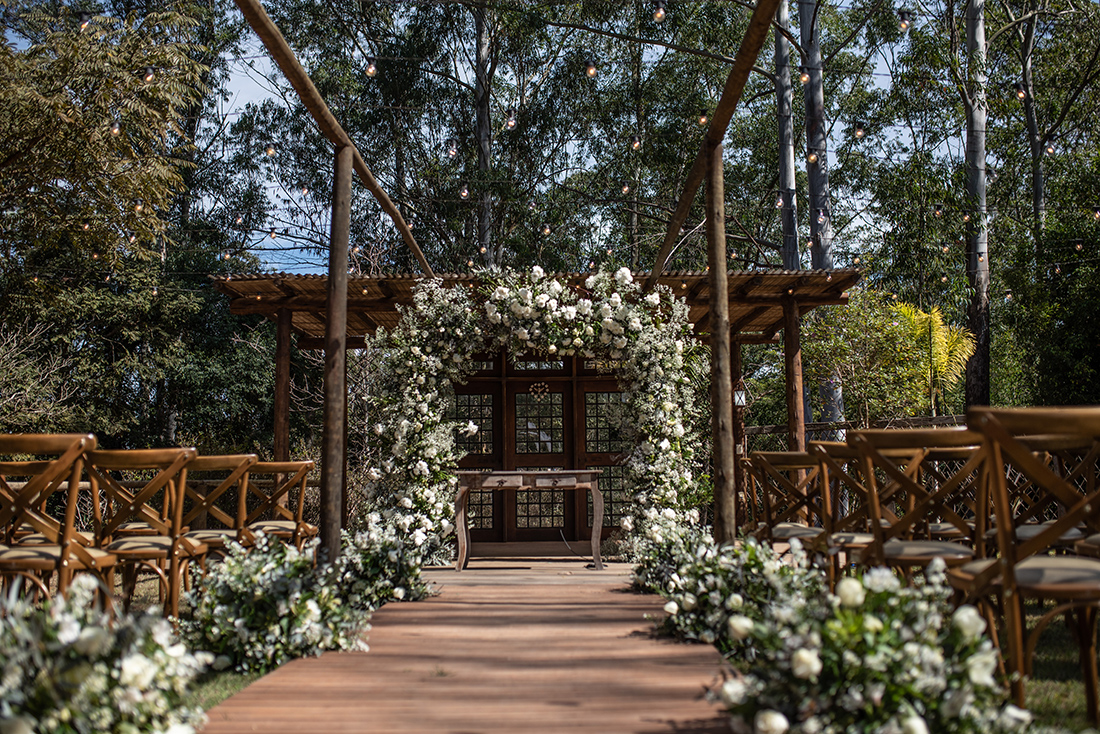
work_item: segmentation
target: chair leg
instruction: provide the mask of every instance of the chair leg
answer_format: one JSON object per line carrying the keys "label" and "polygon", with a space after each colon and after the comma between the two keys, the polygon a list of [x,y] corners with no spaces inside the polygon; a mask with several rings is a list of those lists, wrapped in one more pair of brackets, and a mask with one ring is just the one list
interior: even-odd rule
{"label": "chair leg", "polygon": [[1009,674],[1009,679],[1012,697],[1016,705],[1025,708],[1025,682],[1024,678],[1026,669],[1024,650],[1025,644],[1022,599],[1011,589],[1006,589],[1004,602],[1005,622],[1005,633],[1007,648],[1005,657]]}
{"label": "chair leg", "polygon": [[1085,688],[1088,720],[1090,724],[1095,725],[1100,724],[1100,695],[1098,691],[1097,638],[1096,624],[1097,618],[1097,606],[1088,606],[1073,610],[1076,623],[1075,635],[1078,643],[1080,660]]}
{"label": "chair leg", "polygon": [[122,567],[122,594],[124,602],[123,607],[124,612],[128,614],[130,610],[137,583],[137,566],[133,563],[129,563]]}

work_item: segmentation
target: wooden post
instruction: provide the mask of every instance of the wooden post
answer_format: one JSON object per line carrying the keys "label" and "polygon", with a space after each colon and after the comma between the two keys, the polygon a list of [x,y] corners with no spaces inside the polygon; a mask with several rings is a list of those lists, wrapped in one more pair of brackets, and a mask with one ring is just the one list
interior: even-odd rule
{"label": "wooden post", "polygon": [[274,410],[274,451],[273,460],[277,462],[290,461],[289,438],[290,370],[291,311],[285,308],[280,308],[277,317]]}
{"label": "wooden post", "polygon": [[[744,457],[745,437],[744,413],[746,408],[737,404],[735,399],[732,411],[733,438],[734,446],[733,452],[734,468],[734,496],[737,501],[736,514],[739,523],[744,523],[749,516],[747,504],[748,500],[745,473],[741,461]],[[742,342],[736,341],[731,344],[731,377],[733,381],[733,388],[735,397],[737,390],[744,390],[743,375]],[[739,528],[734,527],[735,534]],[[731,334],[731,339],[735,336]]]}
{"label": "wooden post", "polygon": [[794,298],[786,298],[783,304],[785,320],[784,347],[786,382],[786,396],[788,419],[789,451],[806,451],[805,430],[805,417],[803,397],[803,384],[800,342],[800,315],[798,305]]}
{"label": "wooden post", "polygon": [[715,515],[714,524],[714,537],[718,543],[731,542],[736,538],[736,489],[734,473],[734,449],[730,347],[729,304],[724,213],[724,185],[723,146],[718,144],[707,159],[706,227],[710,281],[711,347],[712,456]]}
{"label": "wooden post", "polygon": [[324,416],[320,502],[320,532],[322,553],[329,563],[339,556],[345,462],[344,450],[346,413],[347,276],[353,158],[354,149],[350,146],[338,147],[335,155],[325,338],[324,389]]}

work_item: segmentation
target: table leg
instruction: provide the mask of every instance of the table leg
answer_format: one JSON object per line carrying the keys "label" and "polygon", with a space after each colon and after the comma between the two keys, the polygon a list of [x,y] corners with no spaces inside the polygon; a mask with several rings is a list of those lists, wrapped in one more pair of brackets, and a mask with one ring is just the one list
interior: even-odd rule
{"label": "table leg", "polygon": [[456,498],[455,510],[456,518],[456,533],[458,546],[455,570],[460,571],[465,568],[468,562],[470,540],[468,520],[468,500],[471,488],[467,486],[459,486]]}
{"label": "table leg", "polygon": [[591,546],[592,554],[595,570],[602,570],[603,566],[600,554],[600,549],[604,511],[604,500],[599,489],[594,484],[588,487],[592,498],[593,508],[593,525],[591,531]]}

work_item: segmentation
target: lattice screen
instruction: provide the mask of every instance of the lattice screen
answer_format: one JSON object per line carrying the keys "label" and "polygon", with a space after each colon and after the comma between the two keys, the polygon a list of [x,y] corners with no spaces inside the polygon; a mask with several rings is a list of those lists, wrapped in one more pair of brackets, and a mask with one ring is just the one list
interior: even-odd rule
{"label": "lattice screen", "polygon": [[550,392],[540,395],[521,393],[515,393],[515,437],[517,454],[559,454],[564,452],[564,417],[563,392]]}

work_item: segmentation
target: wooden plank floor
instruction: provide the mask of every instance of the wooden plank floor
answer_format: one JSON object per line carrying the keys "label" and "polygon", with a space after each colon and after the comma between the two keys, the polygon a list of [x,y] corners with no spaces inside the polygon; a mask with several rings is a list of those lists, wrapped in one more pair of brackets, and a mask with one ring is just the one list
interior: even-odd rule
{"label": "wooden plank floor", "polygon": [[332,653],[291,662],[210,710],[206,734],[237,732],[449,732],[455,734],[499,732],[644,733],[671,732],[728,733],[728,719],[699,697],[705,685],[714,681],[721,659],[711,646],[681,644],[654,638],[646,615],[661,616],[662,599],[628,590],[629,568],[615,563],[601,573],[586,569],[582,560],[474,559],[467,571],[436,570],[426,573],[441,593],[423,602],[387,605],[374,616],[368,653]]}

